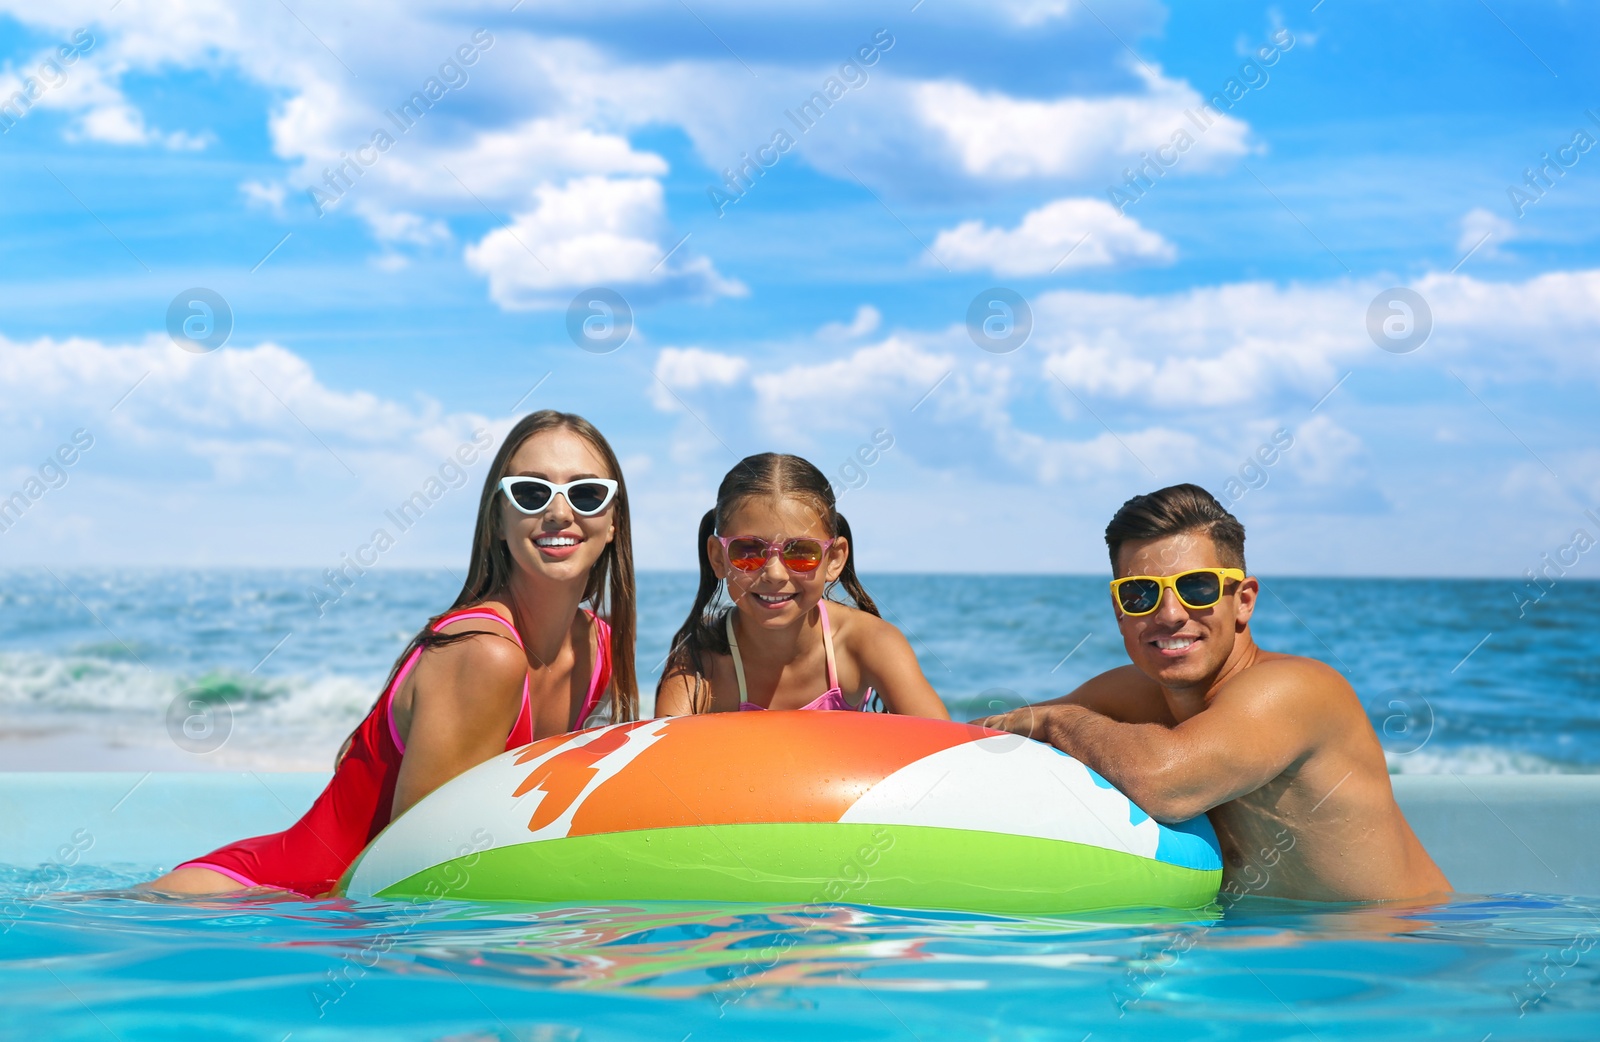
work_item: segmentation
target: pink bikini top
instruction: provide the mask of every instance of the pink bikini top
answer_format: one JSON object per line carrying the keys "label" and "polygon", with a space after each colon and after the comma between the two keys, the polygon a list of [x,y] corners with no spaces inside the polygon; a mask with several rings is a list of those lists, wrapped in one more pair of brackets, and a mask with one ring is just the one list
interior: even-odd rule
{"label": "pink bikini top", "polygon": [[[610,701],[602,702],[601,696],[610,676],[610,653],[611,631],[605,620],[584,609],[596,625],[596,643],[595,658],[585,699],[577,718],[577,728],[581,729],[610,723]],[[529,677],[525,674],[520,708],[507,749],[533,741]],[[494,611],[480,608],[446,615],[433,626],[435,633],[452,623],[469,619],[480,619],[497,622],[506,627],[520,650],[524,645],[514,625]],[[386,695],[390,701],[421,656],[423,649],[419,647],[412,652],[397,674]],[[393,714],[385,706],[390,736],[396,748],[403,754],[405,747],[396,728]]]}
{"label": "pink bikini top", "polygon": [[[799,709],[803,710],[838,711],[861,711],[872,697],[873,693],[869,687],[860,705],[852,705],[845,697],[838,683],[830,623],[825,600],[818,603],[826,660],[829,689],[815,700]],[[741,711],[754,710],[759,711],[768,708],[748,701],[745,674],[733,624],[732,611],[726,617],[726,631],[739,689]]]}

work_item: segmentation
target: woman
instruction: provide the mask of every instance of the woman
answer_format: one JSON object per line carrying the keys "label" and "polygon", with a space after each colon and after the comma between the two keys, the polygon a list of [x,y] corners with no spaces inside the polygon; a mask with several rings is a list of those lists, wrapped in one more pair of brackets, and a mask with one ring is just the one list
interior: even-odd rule
{"label": "woman", "polygon": [[[511,429],[491,466],[480,500],[468,577],[453,606],[416,635],[396,662],[379,700],[341,748],[331,782],[302,819],[284,832],[242,840],[178,867],[144,887],[171,893],[217,893],[252,887],[282,888],[310,897],[327,894],[366,844],[393,819],[446,781],[501,752],[550,735],[637,716],[637,683],[634,665],[635,593],[627,496],[617,458],[597,429],[579,416],[547,410],[526,416]],[[586,600],[610,620],[581,606]]]}

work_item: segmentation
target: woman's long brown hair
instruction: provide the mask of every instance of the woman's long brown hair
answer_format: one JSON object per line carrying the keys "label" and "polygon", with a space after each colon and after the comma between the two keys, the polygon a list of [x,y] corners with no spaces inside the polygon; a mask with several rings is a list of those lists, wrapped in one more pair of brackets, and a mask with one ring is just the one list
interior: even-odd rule
{"label": "woman's long brown hair", "polygon": [[466,581],[451,607],[430,619],[398,656],[382,691],[388,692],[406,659],[416,650],[446,646],[476,635],[472,633],[446,634],[433,632],[439,618],[480,602],[508,588],[515,565],[500,528],[498,502],[499,482],[507,473],[510,458],[527,439],[546,430],[565,429],[586,440],[602,458],[609,473],[619,484],[611,508],[615,533],[591,569],[584,597],[596,614],[606,618],[612,630],[611,656],[612,718],[614,723],[637,718],[638,688],[634,653],[636,630],[636,591],[627,490],[618,458],[597,428],[579,415],[543,409],[522,418],[509,431],[492,461],[481,492]]}
{"label": "woman's long brown hair", "polygon": [[723,621],[728,611],[708,611],[721,583],[713,571],[708,554],[709,539],[741,503],[750,498],[770,496],[800,496],[813,500],[831,534],[848,540],[848,555],[838,581],[861,610],[879,616],[876,604],[861,583],[855,569],[855,545],[848,522],[837,509],[835,494],[826,476],[811,462],[791,454],[764,453],[744,458],[727,473],[718,488],[716,506],[703,515],[698,532],[699,587],[688,617],[675,635],[657,690],[658,695],[665,681],[674,676],[705,677],[703,654],[707,652],[726,654],[730,653]]}

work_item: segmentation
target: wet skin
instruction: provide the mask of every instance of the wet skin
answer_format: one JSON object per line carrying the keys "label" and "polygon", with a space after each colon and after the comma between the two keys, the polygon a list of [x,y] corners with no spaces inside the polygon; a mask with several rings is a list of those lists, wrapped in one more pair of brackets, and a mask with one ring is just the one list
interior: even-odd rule
{"label": "wet skin", "polygon": [[[826,660],[817,605],[828,586],[842,574],[850,548],[846,539],[835,539],[818,569],[809,573],[791,572],[774,552],[756,573],[732,568],[719,541],[713,536],[706,545],[714,574],[727,582],[727,594],[736,606],[734,622],[751,701],[768,709],[800,709],[827,690]],[[839,683],[847,701],[857,706],[869,687],[876,689],[890,712],[948,720],[948,711],[923,675],[907,640],[894,626],[871,614],[833,601],[829,606]],[[745,499],[729,515],[724,526],[727,536],[753,535],[772,541],[803,537],[827,541],[832,533],[815,507],[799,496]],[[739,689],[730,655],[705,654],[707,673],[696,688],[694,676],[668,677],[657,696],[657,716],[670,716],[709,711],[739,711]]]}
{"label": "wet skin", "polygon": [[[1048,742],[1099,772],[1160,822],[1178,822],[1206,812],[1218,834],[1224,859],[1224,891],[1317,901],[1403,899],[1449,892],[1449,883],[1420,844],[1394,800],[1383,751],[1356,694],[1340,674],[1316,660],[1262,651],[1252,639],[1248,625],[1260,590],[1256,579],[1227,583],[1222,601],[1208,609],[1189,609],[1167,588],[1155,613],[1132,618],[1117,612],[1119,629],[1132,664],[1097,676],[1067,696],[976,722]],[[1122,546],[1116,575],[1166,575],[1223,565],[1209,535],[1181,534]]]}

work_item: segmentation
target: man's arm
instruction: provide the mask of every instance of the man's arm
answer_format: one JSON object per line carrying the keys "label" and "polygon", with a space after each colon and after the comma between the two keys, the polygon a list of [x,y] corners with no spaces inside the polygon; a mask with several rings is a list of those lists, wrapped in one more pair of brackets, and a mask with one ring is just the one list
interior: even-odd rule
{"label": "man's arm", "polygon": [[1077,705],[1122,723],[1172,723],[1159,686],[1135,666],[1127,665],[1109,670],[1091,678],[1066,695],[1035,704],[1034,708],[1062,705]]}
{"label": "man's arm", "polygon": [[[1089,679],[1066,695],[1020,708],[1012,713],[978,717],[969,723],[1014,731],[1025,735],[1029,734],[1028,719],[1041,720],[1054,706],[1080,706],[1121,723],[1150,723],[1171,726],[1175,723],[1166,707],[1160,687],[1134,666],[1128,665],[1109,670]],[[992,721],[1006,715],[1012,721],[1003,726]],[[989,708],[997,708],[1004,703],[993,701]],[[1031,736],[1044,740],[1042,730]]]}
{"label": "man's arm", "polygon": [[1122,723],[1080,704],[1062,703],[1026,708],[984,721],[986,725],[1046,741],[1100,773],[1150,815],[1162,822],[1184,821],[1267,784],[1313,748],[1327,719],[1326,678],[1310,674],[1310,670],[1328,671],[1322,664],[1304,661],[1261,663],[1225,686],[1206,709],[1174,728],[1157,723]]}

